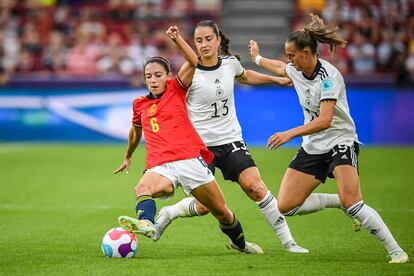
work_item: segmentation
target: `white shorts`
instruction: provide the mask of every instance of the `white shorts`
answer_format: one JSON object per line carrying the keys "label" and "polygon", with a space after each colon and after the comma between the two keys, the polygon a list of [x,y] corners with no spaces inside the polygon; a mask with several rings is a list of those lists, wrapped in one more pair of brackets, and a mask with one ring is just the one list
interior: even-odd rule
{"label": "white shorts", "polygon": [[174,188],[174,192],[172,194],[165,197],[161,197],[161,199],[167,199],[171,198],[174,194],[178,186],[181,186],[185,194],[188,195],[192,192],[191,191],[202,185],[209,183],[215,179],[213,174],[209,169],[206,163],[201,157],[197,157],[199,158],[194,158],[170,162],[165,163],[154,167],[146,171],[149,172],[154,172],[166,177],[171,180]]}

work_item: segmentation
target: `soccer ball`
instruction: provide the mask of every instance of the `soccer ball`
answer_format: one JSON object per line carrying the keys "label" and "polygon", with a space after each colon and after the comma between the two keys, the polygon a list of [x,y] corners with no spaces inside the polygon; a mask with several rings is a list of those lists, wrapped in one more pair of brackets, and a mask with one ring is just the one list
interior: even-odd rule
{"label": "soccer ball", "polygon": [[101,248],[105,256],[109,258],[131,258],[135,256],[138,250],[138,241],[135,236],[135,235],[119,227],[117,228],[113,228],[108,231],[104,236],[102,240]]}

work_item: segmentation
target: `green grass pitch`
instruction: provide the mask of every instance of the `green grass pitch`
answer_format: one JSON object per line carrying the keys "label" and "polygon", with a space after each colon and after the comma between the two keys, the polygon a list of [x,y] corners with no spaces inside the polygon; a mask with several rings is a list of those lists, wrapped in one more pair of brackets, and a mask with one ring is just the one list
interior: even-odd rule
{"label": "green grass pitch", "polygon": [[[100,247],[102,237],[107,230],[117,225],[117,217],[122,214],[134,216],[135,198],[133,188],[139,179],[144,162],[144,148],[140,147],[134,157],[130,174],[113,175],[112,171],[122,162],[125,145],[30,145],[2,144],[0,151],[0,275],[335,275],[414,275],[414,266],[412,262],[404,265],[392,265],[387,263],[386,252],[376,239],[364,230],[356,233],[352,231],[349,219],[339,210],[327,210],[311,215],[288,218],[290,228],[297,242],[311,251],[306,255],[297,255],[285,252],[253,202],[248,199],[236,184],[223,181],[221,173],[216,174],[230,208],[236,213],[244,228],[247,240],[254,241],[263,247],[265,254],[260,256],[242,255],[224,248],[228,239],[221,233],[215,220],[211,215],[177,220],[166,231],[160,241],[155,242],[139,236],[139,251],[137,257],[132,259],[108,259],[103,256]],[[363,147],[360,156],[360,169],[362,188],[365,201],[378,210],[399,243],[407,252],[410,258],[414,260],[414,148],[375,148]],[[264,149],[252,148],[252,152],[265,182],[275,195],[283,174],[295,150],[290,148],[270,152]],[[176,202],[184,196],[180,189],[171,201],[156,200],[158,207]],[[333,180],[318,188],[318,192],[336,192]]]}

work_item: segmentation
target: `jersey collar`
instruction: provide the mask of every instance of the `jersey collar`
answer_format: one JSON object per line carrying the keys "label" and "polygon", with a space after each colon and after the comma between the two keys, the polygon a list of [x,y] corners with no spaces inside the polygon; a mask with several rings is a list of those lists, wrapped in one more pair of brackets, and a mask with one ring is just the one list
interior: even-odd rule
{"label": "jersey collar", "polygon": [[164,92],[158,96],[154,96],[150,91],[146,96],[148,99],[152,100],[160,98],[164,93]]}
{"label": "jersey collar", "polygon": [[321,63],[318,58],[317,63],[315,69],[311,76],[309,77],[302,72],[303,77],[306,79],[310,80],[314,80],[318,74],[322,65],[321,64]]}
{"label": "jersey collar", "polygon": [[208,71],[213,71],[217,69],[221,66],[222,60],[219,56],[218,61],[219,62],[215,65],[211,66],[204,66],[199,63],[198,62],[197,68],[201,70]]}

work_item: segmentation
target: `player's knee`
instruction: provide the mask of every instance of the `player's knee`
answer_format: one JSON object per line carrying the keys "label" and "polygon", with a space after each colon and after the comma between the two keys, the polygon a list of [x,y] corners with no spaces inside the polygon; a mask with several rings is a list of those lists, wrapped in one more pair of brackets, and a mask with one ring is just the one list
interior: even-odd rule
{"label": "player's knee", "polygon": [[268,190],[262,181],[260,177],[253,177],[251,178],[246,180],[242,183],[243,189],[248,196],[253,200],[257,202],[261,201],[266,195]]}
{"label": "player's knee", "polygon": [[137,197],[144,195],[152,195],[152,191],[151,191],[150,187],[149,187],[143,183],[138,183],[134,188],[136,196]]}

